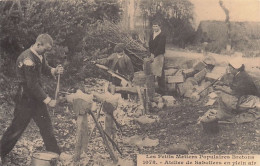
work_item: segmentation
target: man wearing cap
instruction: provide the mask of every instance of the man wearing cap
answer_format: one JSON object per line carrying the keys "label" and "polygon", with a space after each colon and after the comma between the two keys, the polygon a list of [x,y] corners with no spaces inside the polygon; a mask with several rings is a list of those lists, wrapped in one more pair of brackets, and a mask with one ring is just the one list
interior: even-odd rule
{"label": "man wearing cap", "polygon": [[[132,81],[134,74],[134,68],[130,58],[124,53],[124,49],[125,47],[123,43],[122,43],[115,45],[114,51],[115,53],[106,58],[95,60],[97,61],[93,63],[96,63],[108,66],[110,69],[121,74],[127,78],[128,78],[128,80]],[[111,81],[114,85],[119,86],[121,85],[121,81],[117,78],[112,77],[111,80]],[[124,98],[127,98],[127,94],[122,94],[123,99]]]}
{"label": "man wearing cap", "polygon": [[55,107],[57,101],[52,99],[44,92],[41,80],[41,75],[43,71],[43,73],[55,76],[57,74],[62,74],[64,69],[59,65],[55,68],[50,67],[44,55],[44,53],[52,48],[53,44],[53,40],[50,35],[46,34],[42,34],[37,37],[35,44],[28,49],[21,53],[16,62],[16,72],[18,77],[19,83],[19,89],[17,93],[15,101],[14,118],[11,124],[7,129],[3,135],[0,144],[1,159],[3,160],[7,154],[11,151],[29,123],[32,118],[38,127],[39,127],[41,136],[46,147],[46,150],[60,154],[60,150],[55,139],[52,127],[51,120],[46,106]]}
{"label": "man wearing cap", "polygon": [[[123,43],[122,43],[115,45],[114,51],[115,53],[106,58],[96,60],[96,62],[94,63],[102,64],[107,66],[112,70],[121,74],[127,78],[131,81],[133,79],[134,71],[133,65],[130,58],[124,53],[124,47],[125,47]],[[112,82],[117,86],[121,85],[120,84],[120,80],[113,80]]]}
{"label": "man wearing cap", "polygon": [[[123,75],[129,79],[130,81],[133,79],[134,71],[133,65],[130,58],[124,53],[124,48],[125,48],[124,44],[121,43],[116,45],[114,49],[114,53],[108,57],[107,58],[99,59],[95,62],[93,63],[96,63],[108,66],[110,69]],[[113,106],[111,103],[103,102],[103,106],[102,109],[105,114],[105,130],[108,135],[113,138],[114,138],[116,130],[115,127],[115,120],[113,117],[113,111],[116,110],[116,106]],[[111,77],[110,80],[115,86],[121,86],[121,81],[117,78]],[[121,97],[125,99],[129,98],[128,97],[127,93],[121,93]]]}
{"label": "man wearing cap", "polygon": [[[236,120],[239,124],[247,121],[251,121],[255,119],[260,117],[260,110],[259,103],[260,105],[260,100],[257,88],[249,74],[245,71],[245,67],[243,63],[243,58],[235,58],[230,60],[228,65],[227,72],[222,78],[226,78],[221,80],[220,85],[216,85],[214,89],[222,91],[219,98],[219,109],[217,117],[220,119],[230,118],[235,115],[243,113],[243,117],[241,116],[237,116]],[[247,116],[250,114],[255,116]]]}
{"label": "man wearing cap", "polygon": [[152,27],[153,33],[151,33],[149,41],[149,50],[151,54],[150,58],[152,59],[151,69],[153,74],[156,78],[159,88],[159,93],[164,94],[165,90],[165,86],[164,69],[164,58],[166,41],[166,37],[161,31],[161,25],[159,21],[154,21]]}

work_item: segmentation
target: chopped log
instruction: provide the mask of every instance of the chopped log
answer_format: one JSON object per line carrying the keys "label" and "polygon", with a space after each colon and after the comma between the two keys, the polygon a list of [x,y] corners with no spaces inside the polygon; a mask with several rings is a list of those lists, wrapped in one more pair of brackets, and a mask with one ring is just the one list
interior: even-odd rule
{"label": "chopped log", "polygon": [[198,84],[197,80],[193,77],[190,77],[186,79],[185,82],[188,82],[193,83],[191,84],[195,86],[196,85],[198,85]]}
{"label": "chopped log", "polygon": [[184,82],[184,78],[183,75],[175,75],[173,76],[168,76],[167,78],[167,82],[170,83],[180,83]]}
{"label": "chopped log", "polygon": [[204,69],[199,72],[198,73],[194,75],[195,80],[199,83],[204,79],[207,73],[207,69],[204,68]]}
{"label": "chopped log", "polygon": [[171,76],[175,75],[178,70],[178,69],[171,68],[171,69],[164,70],[165,76]]}
{"label": "chopped log", "polygon": [[111,95],[113,94],[106,92],[108,93],[100,94],[96,92],[94,92],[93,95],[97,101],[102,102],[106,102],[110,103],[116,108],[118,104],[118,99],[119,101],[120,96],[115,94],[116,95]]}
{"label": "chopped log", "polygon": [[76,115],[85,115],[90,109],[91,111],[92,104],[92,100],[90,101],[86,101],[82,99],[78,98],[76,99],[74,99],[73,102],[73,109]]}
{"label": "chopped log", "polygon": [[115,92],[120,92],[118,93],[123,92],[132,93],[137,94],[137,88],[135,87],[124,87],[116,86],[115,88]]}
{"label": "chopped log", "polygon": [[181,83],[177,85],[177,90],[179,95],[182,96],[189,90],[193,88],[194,87],[192,83],[190,82],[183,82],[185,83]]}
{"label": "chopped log", "polygon": [[216,66],[212,71],[212,72],[206,74],[206,79],[212,82],[216,80],[220,77],[226,73],[226,67],[218,66]]}
{"label": "chopped log", "polygon": [[204,69],[204,67],[205,69],[207,65],[203,62],[199,61],[201,62],[199,62],[196,64],[195,65],[193,68],[195,70],[200,71]]}
{"label": "chopped log", "polygon": [[183,74],[185,78],[192,77],[198,72],[192,68],[191,69],[187,69],[183,70]]}

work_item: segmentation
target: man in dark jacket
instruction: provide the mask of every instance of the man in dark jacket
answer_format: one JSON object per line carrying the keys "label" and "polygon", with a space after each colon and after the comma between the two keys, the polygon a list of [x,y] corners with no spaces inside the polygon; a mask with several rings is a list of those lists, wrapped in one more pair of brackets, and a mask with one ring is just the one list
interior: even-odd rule
{"label": "man in dark jacket", "polygon": [[21,53],[16,62],[16,70],[19,82],[19,89],[16,96],[14,114],[14,118],[11,124],[7,129],[3,135],[0,144],[0,149],[1,159],[3,160],[7,154],[11,151],[29,123],[32,118],[40,130],[41,135],[47,151],[56,152],[54,153],[60,154],[61,153],[56,140],[54,136],[50,117],[47,109],[47,105],[54,108],[56,104],[56,100],[51,99],[44,91],[41,81],[41,75],[42,73],[51,75],[62,74],[64,69],[60,65],[55,68],[50,67],[44,55],[44,53],[52,48],[53,42],[52,38],[47,34],[42,34],[37,37],[35,44],[30,48]]}
{"label": "man in dark jacket", "polygon": [[[115,46],[114,51],[115,53],[106,58],[100,59],[97,60],[96,63],[102,64],[107,66],[112,70],[124,76],[129,80],[131,81],[133,79],[134,71],[133,65],[130,58],[124,53],[124,48],[125,48],[124,44],[120,43]],[[116,80],[116,78],[112,78],[112,82],[117,86],[120,86],[120,80]]]}
{"label": "man in dark jacket", "polygon": [[[216,118],[220,120],[228,119],[240,123],[249,122],[254,120],[260,118],[260,100],[257,88],[249,74],[245,71],[245,67],[243,63],[243,59],[240,57],[232,58],[229,62],[227,70],[227,74],[222,77],[223,78],[214,88],[220,91],[219,96],[219,108],[215,113],[214,111],[215,116],[211,116],[213,119]],[[206,113],[209,114],[211,113]]]}
{"label": "man in dark jacket", "polygon": [[153,61],[152,66],[151,64],[152,72],[155,76],[157,80],[159,88],[159,93],[162,93],[162,95],[165,91],[165,87],[164,68],[164,59],[166,40],[166,36],[161,32],[160,23],[158,22],[154,22],[152,27],[153,31],[154,32],[150,35],[149,44],[149,50],[151,54],[151,58]]}

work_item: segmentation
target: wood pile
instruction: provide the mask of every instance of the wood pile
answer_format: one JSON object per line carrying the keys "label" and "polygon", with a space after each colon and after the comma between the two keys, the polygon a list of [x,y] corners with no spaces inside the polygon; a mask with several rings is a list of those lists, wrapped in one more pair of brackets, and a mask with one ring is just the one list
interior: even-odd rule
{"label": "wood pile", "polygon": [[143,63],[143,59],[148,56],[148,50],[140,43],[133,39],[131,35],[127,32],[119,25],[109,21],[106,20],[100,24],[99,25],[97,29],[99,32],[99,37],[115,45],[121,43],[125,44],[125,51],[126,53],[130,58],[131,59],[134,66],[136,72],[137,71],[142,70]]}
{"label": "wood pile", "polygon": [[208,90],[202,91],[206,88],[213,82],[216,80],[225,73],[227,67],[223,66],[215,66],[215,61],[213,57],[205,57],[205,58],[201,60],[187,61],[183,62],[183,64],[178,67],[169,66],[171,67],[166,68],[165,73],[166,91],[170,95],[172,95],[173,93],[177,94],[176,93],[180,96],[192,99],[193,101],[197,101],[201,98],[200,97],[205,95],[214,89],[210,88],[206,89]]}
{"label": "wood pile", "polygon": [[[169,95],[176,94],[180,96],[192,99],[192,101],[198,101],[200,98],[205,96],[214,90],[211,84],[213,83],[226,73],[227,64],[226,60],[225,62],[219,61],[224,59],[225,57],[222,58],[210,56],[207,56],[203,58],[193,59],[188,59],[184,57],[175,57],[171,62],[167,61],[167,63],[165,71],[166,91]],[[260,59],[244,58],[243,61],[246,67],[245,69],[252,78],[258,90],[259,95],[260,93],[260,70],[255,62]],[[223,79],[228,82],[230,81],[227,74]],[[231,59],[235,57],[229,57],[226,59]],[[211,65],[205,65],[209,63]],[[206,88],[205,92],[203,90]]]}

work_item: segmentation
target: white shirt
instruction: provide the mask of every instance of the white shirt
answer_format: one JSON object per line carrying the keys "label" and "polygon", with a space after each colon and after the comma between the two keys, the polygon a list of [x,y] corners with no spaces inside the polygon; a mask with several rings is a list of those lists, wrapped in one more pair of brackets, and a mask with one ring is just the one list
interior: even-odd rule
{"label": "white shirt", "polygon": [[159,32],[154,32],[153,35],[153,41],[161,32],[161,30],[157,31]]}
{"label": "white shirt", "polygon": [[33,48],[32,46],[30,49],[30,50],[40,59],[41,63],[43,58],[41,54],[40,56]]}

